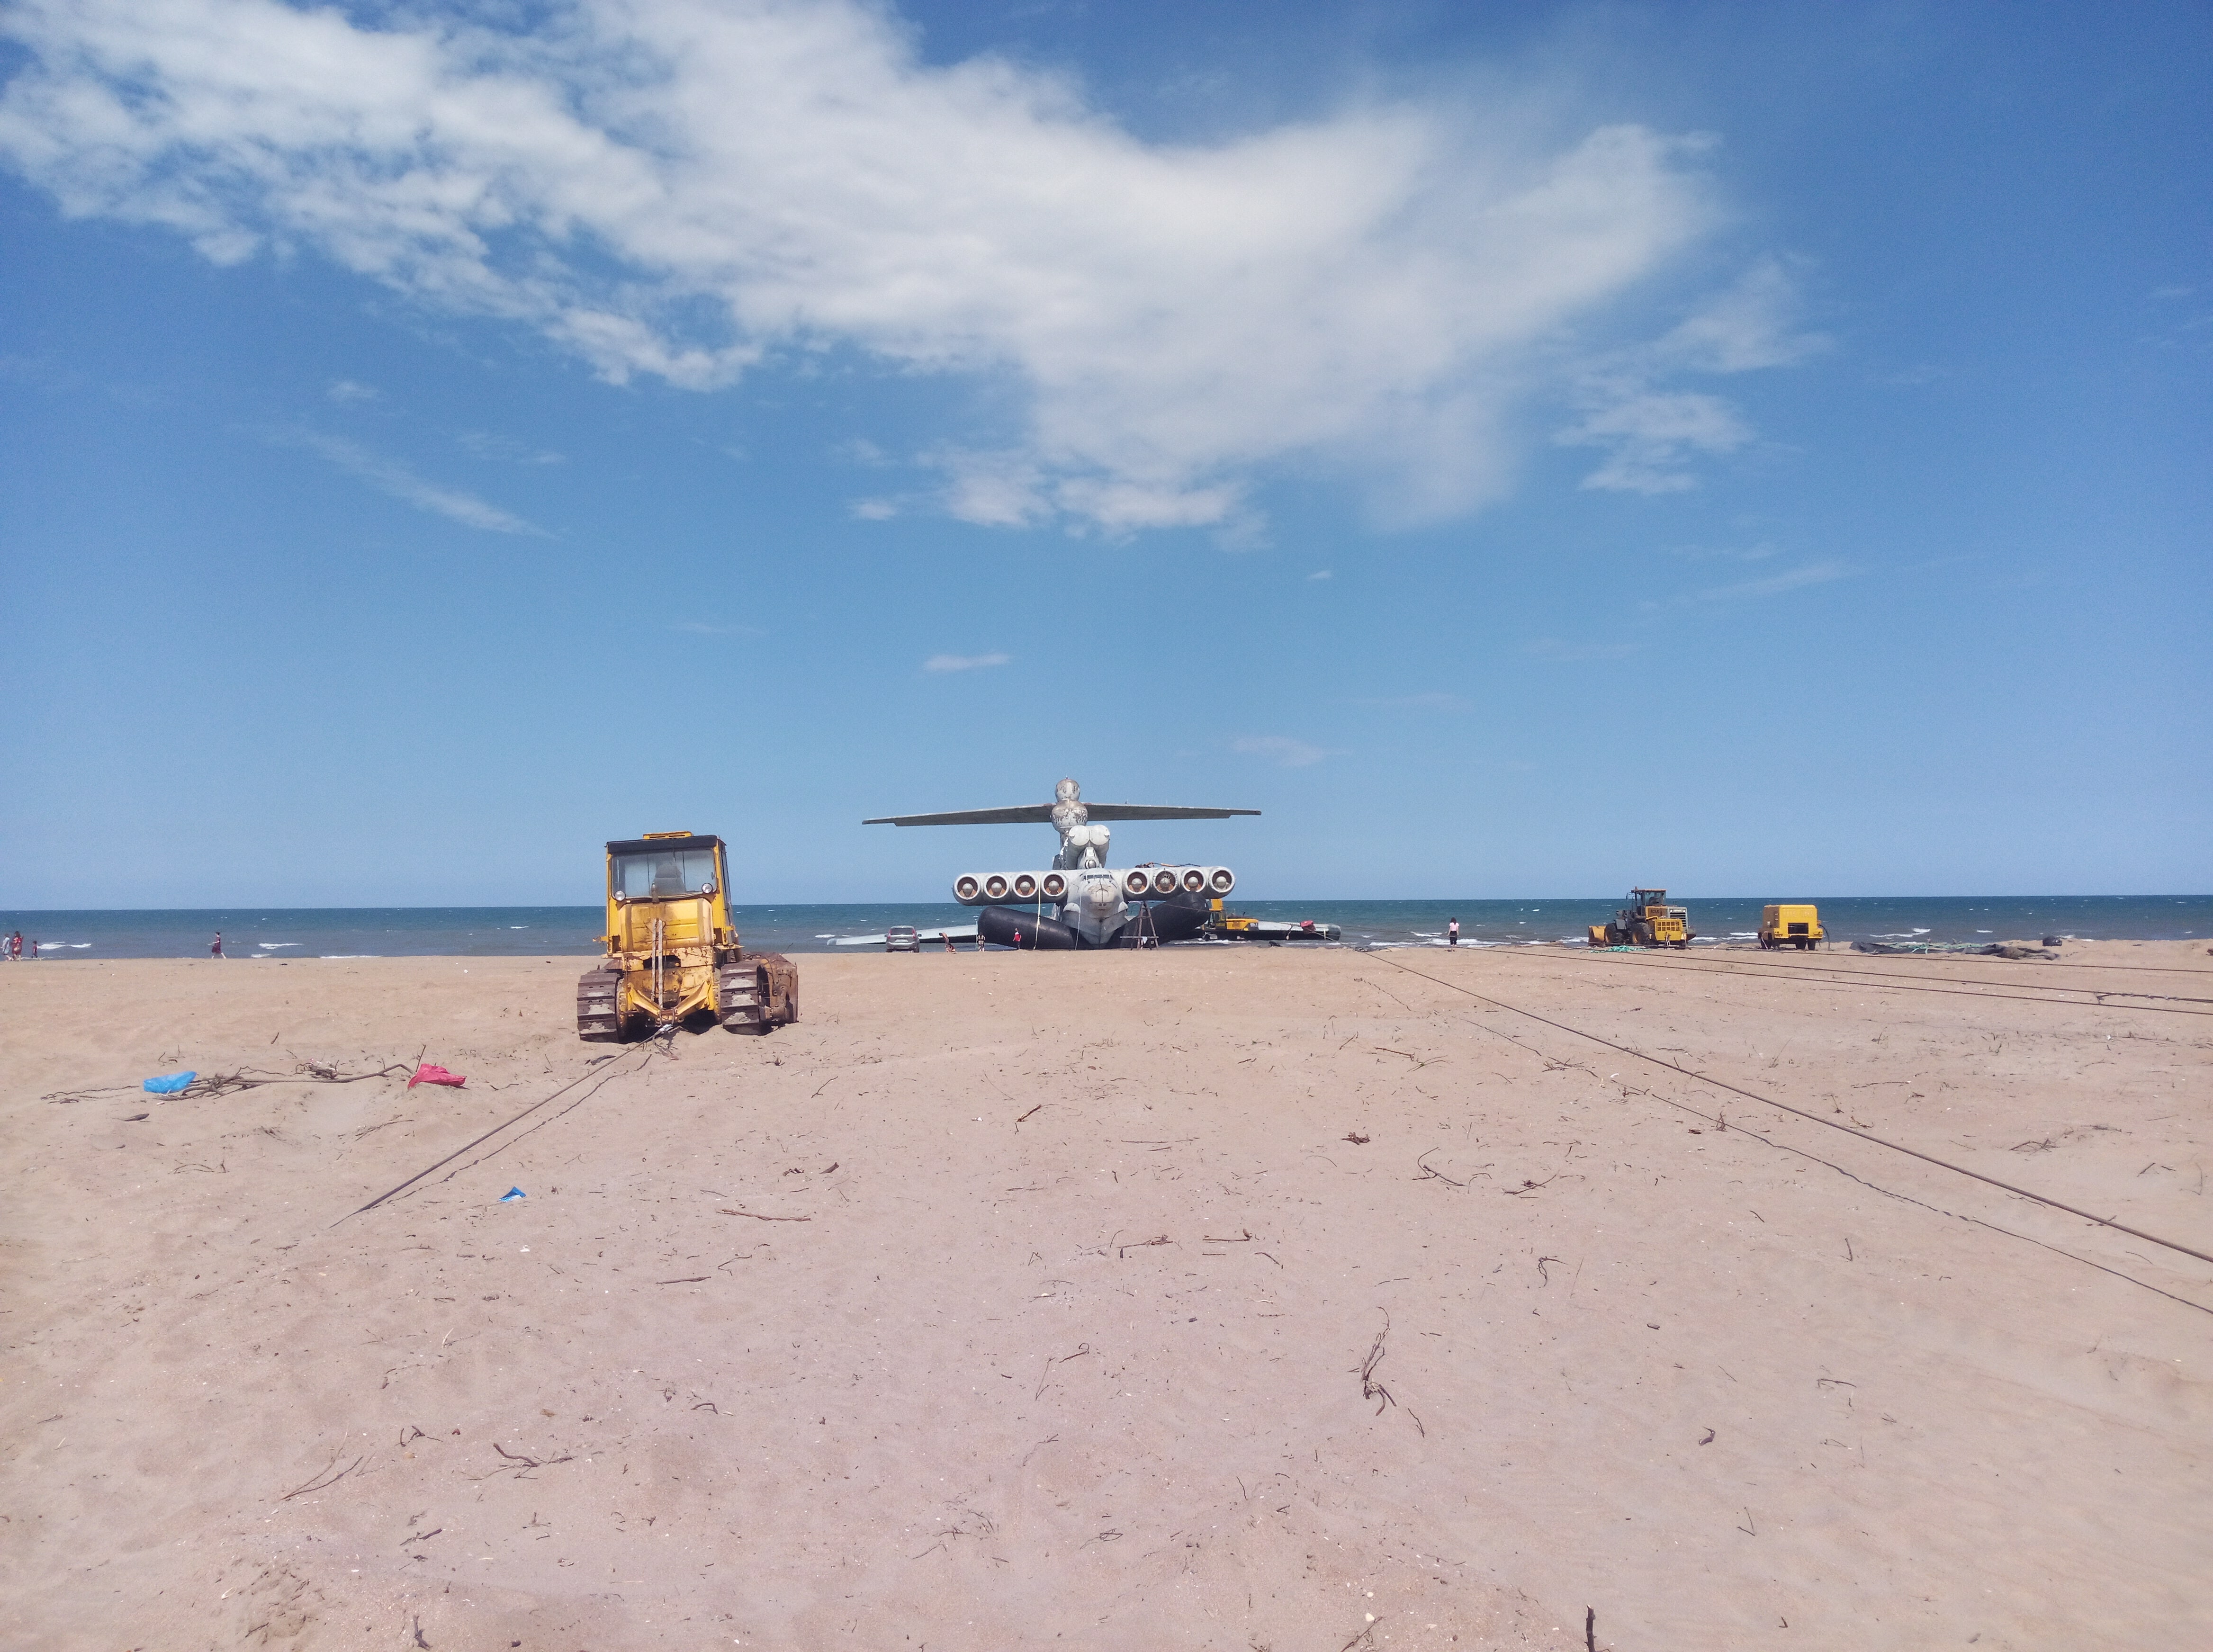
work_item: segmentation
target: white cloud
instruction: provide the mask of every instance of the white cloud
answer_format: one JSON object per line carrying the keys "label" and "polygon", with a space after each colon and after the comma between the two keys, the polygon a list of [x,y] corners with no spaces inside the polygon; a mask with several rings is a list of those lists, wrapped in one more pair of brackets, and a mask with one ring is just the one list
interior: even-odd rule
{"label": "white cloud", "polygon": [[566,463],[564,456],[558,452],[535,449],[511,437],[488,432],[462,432],[457,439],[463,448],[478,458],[530,466],[552,466]]}
{"label": "white cloud", "polygon": [[978,655],[934,655],[925,661],[922,668],[930,673],[955,673],[1010,664],[1011,656],[1003,653],[991,653]]}
{"label": "white cloud", "polygon": [[1796,364],[1831,348],[1833,341],[1823,334],[1794,331],[1801,302],[1795,283],[1780,259],[1771,257],[1759,259],[1729,289],[1711,299],[1651,347],[1658,361],[1717,374],[1731,374]]}
{"label": "white cloud", "polygon": [[1851,576],[1854,570],[1842,563],[1830,561],[1810,564],[1763,578],[1707,589],[1695,594],[1698,600],[1730,600],[1762,598]]}
{"label": "white cloud", "polygon": [[1792,331],[1799,303],[1795,285],[1780,260],[1770,257],[1758,261],[1735,283],[1651,344],[1621,353],[1586,376],[1580,395],[1586,416],[1554,438],[1562,444],[1612,448],[1611,457],[1582,480],[1583,488],[1655,495],[1688,491],[1698,484],[1687,464],[1693,457],[1725,455],[1751,442],[1754,433],[1728,402],[1709,393],[1655,388],[1656,380],[1683,372],[1728,375],[1796,364],[1831,347],[1826,336]]}
{"label": "white cloud", "polygon": [[1460,695],[1444,692],[1428,692],[1398,697],[1359,698],[1353,701],[1355,704],[1375,710],[1462,711],[1471,709],[1469,702]]}
{"label": "white cloud", "polygon": [[1734,451],[1752,439],[1752,431],[1722,399],[1698,392],[1661,392],[1626,385],[1615,391],[1613,399],[1557,438],[1564,444],[1611,446],[1613,455],[1581,483],[1587,489],[1658,494],[1685,491],[1696,485],[1695,479],[1682,466],[1692,453],[1719,454]]}
{"label": "white cloud", "polygon": [[1333,578],[1333,571],[1329,570],[1321,570],[1306,576],[1308,582],[1328,581]]}
{"label": "white cloud", "polygon": [[1564,641],[1549,637],[1533,640],[1526,645],[1527,652],[1539,658],[1562,663],[1582,663],[1627,658],[1637,652],[1642,645],[1635,643],[1606,643],[1587,641]]}
{"label": "white cloud", "polygon": [[[387,28],[266,0],[18,0],[1,24],[30,54],[0,99],[0,153],[73,212],[171,227],[219,262],[306,247],[432,306],[533,326],[616,380],[643,373],[699,389],[726,384],[768,356],[853,344],[900,369],[1000,376],[1015,391],[1016,424],[977,453],[942,453],[945,509],[970,521],[1009,525],[1060,521],[1113,531],[1203,524],[1247,534],[1253,479],[1286,461],[1359,477],[1395,518],[1436,517],[1475,507],[1507,484],[1506,414],[1533,384],[1534,348],[1636,285],[1709,223],[1690,144],[1634,125],[1604,125],[1564,146],[1441,101],[1373,104],[1210,144],[1146,143],[1118,127],[1060,78],[995,58],[926,65],[898,18],[860,0],[555,0],[527,35],[479,16],[378,11]],[[1715,362],[1759,354],[1753,319],[1690,325],[1673,349]]]}
{"label": "white cloud", "polygon": [[391,496],[426,511],[474,528],[506,533],[551,537],[534,524],[460,490],[442,486],[424,479],[405,463],[377,454],[351,441],[310,431],[288,430],[277,433],[271,438],[282,445],[304,447]]}
{"label": "white cloud", "polygon": [[343,404],[376,399],[381,393],[375,387],[349,379],[338,379],[328,386],[326,393],[330,401]]}
{"label": "white cloud", "polygon": [[1240,753],[1263,757],[1287,768],[1311,766],[1336,753],[1311,743],[1286,736],[1270,735],[1238,738],[1233,743],[1233,750]]}

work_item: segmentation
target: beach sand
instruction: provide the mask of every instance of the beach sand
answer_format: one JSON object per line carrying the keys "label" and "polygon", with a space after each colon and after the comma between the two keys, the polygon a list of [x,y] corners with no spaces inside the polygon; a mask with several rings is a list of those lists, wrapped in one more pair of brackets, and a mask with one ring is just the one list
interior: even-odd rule
{"label": "beach sand", "polygon": [[[1656,958],[1552,949],[805,957],[802,1022],[765,1038],[680,1035],[668,1055],[577,1042],[571,960],[74,963],[0,970],[0,1156],[5,1159],[0,1581],[12,1647],[802,1648],[2135,1648],[2213,1644],[2213,1265],[1876,1145],[1879,1136],[2213,1253],[2213,960],[2198,943],[2070,944],[2065,963],[1738,953]],[[469,1076],[466,1089],[285,1082],[207,1100],[78,1092],[176,1069],[362,1071],[423,1057]],[[581,1077],[540,1111],[366,1214],[347,1213]],[[2030,1001],[2060,983],[2198,1000]],[[1841,1129],[1779,1112],[1710,1081],[1786,1101]]]}

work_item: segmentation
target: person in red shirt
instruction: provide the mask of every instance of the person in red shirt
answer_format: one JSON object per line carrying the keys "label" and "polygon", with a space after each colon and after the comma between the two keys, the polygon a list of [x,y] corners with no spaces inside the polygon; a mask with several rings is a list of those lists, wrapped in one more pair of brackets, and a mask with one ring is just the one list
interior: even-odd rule
{"label": "person in red shirt", "polygon": [[224,957],[222,934],[218,931],[215,935],[209,950],[211,957],[220,959]]}

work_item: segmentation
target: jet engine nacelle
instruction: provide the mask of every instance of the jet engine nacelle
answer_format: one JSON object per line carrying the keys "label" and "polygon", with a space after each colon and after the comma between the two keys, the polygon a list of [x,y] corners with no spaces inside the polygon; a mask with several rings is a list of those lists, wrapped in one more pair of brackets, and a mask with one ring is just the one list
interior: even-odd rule
{"label": "jet engine nacelle", "polygon": [[1104,875],[1111,877],[1126,901],[1155,901],[1179,896],[1218,899],[1229,894],[1236,885],[1234,872],[1226,867],[1186,866],[1132,867],[1107,873],[1072,874],[1060,869],[962,874],[953,882],[954,899],[965,905],[1043,904],[1058,906],[1070,899],[1077,885]]}

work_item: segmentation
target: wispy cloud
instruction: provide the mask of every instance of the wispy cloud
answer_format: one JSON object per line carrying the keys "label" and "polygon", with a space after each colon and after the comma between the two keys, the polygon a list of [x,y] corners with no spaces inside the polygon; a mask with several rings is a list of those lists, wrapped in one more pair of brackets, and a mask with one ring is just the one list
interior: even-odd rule
{"label": "wispy cloud", "polygon": [[1329,570],[1321,570],[1310,574],[1306,576],[1308,582],[1327,581],[1333,578],[1333,571]]}
{"label": "wispy cloud", "polygon": [[[1482,115],[1464,98],[1345,99],[1332,113],[1210,142],[1149,142],[1119,125],[1068,77],[1002,58],[928,63],[908,22],[875,0],[551,0],[539,6],[351,8],[252,0],[21,0],[0,22],[22,54],[0,96],[0,155],[72,212],[168,228],[221,263],[305,248],[433,308],[534,328],[614,381],[644,374],[699,390],[727,384],[764,361],[846,345],[910,371],[1011,377],[1003,428],[941,456],[940,508],[973,523],[1228,528],[1238,545],[1254,479],[1292,455],[1356,479],[1404,519],[1459,514],[1504,491],[1512,466],[1515,404],[1543,385],[1543,345],[1632,291],[1719,221],[1700,170],[1704,143],[1623,123],[1552,141],[1567,112]],[[1775,354],[1759,342],[1756,290],[1663,340],[1661,352],[1728,370]]]}
{"label": "wispy cloud", "polygon": [[1768,560],[1778,554],[1777,547],[1771,542],[1761,541],[1747,546],[1677,545],[1663,547],[1667,554],[1692,562],[1716,561],[1753,563]]}
{"label": "wispy cloud", "polygon": [[851,515],[857,520],[876,521],[891,520],[899,515],[899,506],[892,501],[880,498],[856,500],[849,506]]}
{"label": "wispy cloud", "polygon": [[1471,709],[1470,703],[1460,695],[1444,692],[1426,692],[1405,696],[1356,698],[1351,703],[1367,709],[1406,710],[1463,711]]}
{"label": "wispy cloud", "polygon": [[669,629],[678,632],[715,637],[761,637],[766,634],[763,628],[742,624],[718,624],[698,621],[682,621],[671,624]]}
{"label": "wispy cloud", "polygon": [[344,404],[378,399],[381,393],[375,387],[349,379],[340,379],[332,381],[325,393],[332,402]]}
{"label": "wispy cloud", "polygon": [[1580,484],[1585,489],[1657,495],[1686,491],[1697,486],[1697,479],[1685,466],[1692,454],[1724,455],[1750,442],[1753,432],[1721,398],[1702,393],[1656,391],[1622,386],[1607,392],[1613,398],[1555,438],[1564,444],[1612,447],[1613,454]]}
{"label": "wispy cloud", "polygon": [[1782,260],[1770,256],[1756,261],[1731,287],[1712,298],[1651,346],[1649,355],[1655,364],[1725,375],[1798,364],[1833,347],[1827,334],[1797,330],[1797,318],[1802,304],[1797,282]]}
{"label": "wispy cloud", "polygon": [[1692,460],[1732,453],[1752,442],[1755,433],[1728,401],[1710,393],[1666,387],[1666,381],[1685,373],[1724,375],[1794,365],[1831,348],[1826,335],[1795,330],[1798,298],[1794,278],[1779,259],[1761,259],[1734,284],[1654,342],[1599,363],[1586,375],[1577,397],[1586,411],[1581,419],[1556,435],[1558,444],[1611,448],[1610,457],[1582,480],[1584,489],[1657,495],[1685,491],[1698,485]]}
{"label": "wispy cloud", "polygon": [[1241,737],[1233,742],[1232,749],[1240,753],[1262,757],[1287,768],[1311,766],[1336,753],[1327,749],[1301,740],[1282,735]]}
{"label": "wispy cloud", "polygon": [[1856,570],[1839,562],[1824,561],[1762,578],[1715,588],[1696,593],[1693,600],[1715,601],[1759,599],[1851,576]]}
{"label": "wispy cloud", "polygon": [[564,454],[548,450],[537,449],[510,436],[471,430],[458,436],[459,444],[472,455],[482,459],[536,466],[561,465],[567,462]]}
{"label": "wispy cloud", "polygon": [[1526,646],[1526,651],[1538,658],[1561,663],[1579,663],[1627,658],[1638,652],[1643,644],[1632,642],[1564,641],[1548,637],[1531,640]]}
{"label": "wispy cloud", "polygon": [[924,661],[922,668],[930,673],[955,673],[1003,666],[1010,663],[1011,656],[1004,653],[962,655],[946,654],[934,655]]}
{"label": "wispy cloud", "polygon": [[476,529],[511,534],[550,537],[541,527],[465,491],[429,482],[403,462],[376,453],[352,441],[309,430],[289,430],[271,433],[271,439],[281,445],[307,448],[386,493],[418,509]]}

